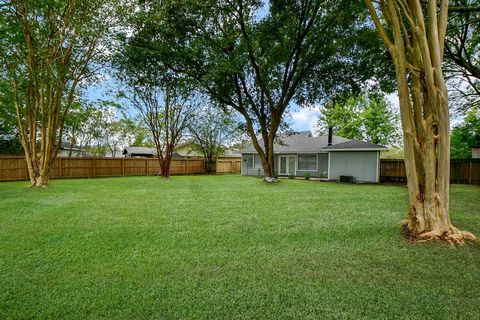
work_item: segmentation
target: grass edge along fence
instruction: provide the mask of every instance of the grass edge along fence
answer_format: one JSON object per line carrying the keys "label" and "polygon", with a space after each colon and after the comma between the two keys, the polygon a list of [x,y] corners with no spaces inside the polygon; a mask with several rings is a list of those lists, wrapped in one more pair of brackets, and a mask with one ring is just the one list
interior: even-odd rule
{"label": "grass edge along fence", "polygon": [[[93,157],[58,157],[54,163],[49,176],[53,179],[74,178],[91,178],[106,177],[129,176],[154,176],[159,174],[160,168],[157,158],[115,158]],[[0,181],[9,181],[28,180],[28,173],[26,163],[23,156],[0,156]],[[180,159],[172,159],[171,170],[171,175],[194,174],[204,174],[204,162],[202,158],[182,158]],[[240,166],[240,159],[219,159],[218,161],[225,164],[220,173],[238,173]]]}
{"label": "grass edge along fence", "polygon": [[[471,184],[480,184],[480,159],[451,159],[450,174],[450,183]],[[380,182],[389,183],[406,183],[406,176],[404,160],[402,159],[380,159]]]}

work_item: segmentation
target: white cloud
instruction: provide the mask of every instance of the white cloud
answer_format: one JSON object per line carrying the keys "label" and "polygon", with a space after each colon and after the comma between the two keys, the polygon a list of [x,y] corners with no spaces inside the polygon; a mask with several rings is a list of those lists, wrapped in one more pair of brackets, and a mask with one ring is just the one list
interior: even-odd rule
{"label": "white cloud", "polygon": [[318,128],[317,129],[318,118],[320,114],[319,110],[315,109],[302,108],[297,111],[291,112],[290,116],[287,120],[289,123],[292,130],[297,131],[306,131],[308,130],[315,134]]}

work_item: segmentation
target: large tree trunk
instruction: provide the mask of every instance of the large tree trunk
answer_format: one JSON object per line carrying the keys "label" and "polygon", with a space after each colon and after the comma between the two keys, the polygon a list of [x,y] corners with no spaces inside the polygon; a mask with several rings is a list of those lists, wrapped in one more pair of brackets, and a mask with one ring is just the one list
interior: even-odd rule
{"label": "large tree trunk", "polygon": [[385,32],[371,0],[365,0],[376,26],[391,55],[395,66],[404,140],[405,160],[409,198],[409,213],[404,225],[404,231],[408,238],[415,241],[421,240],[444,240],[454,243],[462,243],[467,239],[476,239],[473,234],[459,230],[452,225],[449,214],[450,143],[448,95],[442,70],[444,43],[447,20],[448,5],[447,0],[440,1],[438,10],[436,0],[430,0],[425,6],[420,0],[400,1],[381,1],[380,6],[384,19],[392,31],[393,39]]}
{"label": "large tree trunk", "polygon": [[172,158],[172,154],[167,154],[161,157],[158,157],[160,166],[160,176],[163,178],[169,178],[171,174],[170,173],[171,162]]}
{"label": "large tree trunk", "polygon": [[274,142],[274,138],[271,134],[267,139],[267,143],[265,145],[266,152],[265,154],[265,158],[261,160],[263,165],[265,176],[265,181],[268,182],[276,182],[277,180],[274,168],[274,148],[273,150]]}

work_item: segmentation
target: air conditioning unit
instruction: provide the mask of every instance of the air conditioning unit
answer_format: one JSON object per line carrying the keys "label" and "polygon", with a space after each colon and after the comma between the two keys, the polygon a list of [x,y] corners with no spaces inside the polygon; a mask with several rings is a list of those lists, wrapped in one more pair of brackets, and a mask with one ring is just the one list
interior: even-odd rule
{"label": "air conditioning unit", "polygon": [[353,176],[349,175],[340,175],[340,182],[353,183],[354,183],[355,179]]}

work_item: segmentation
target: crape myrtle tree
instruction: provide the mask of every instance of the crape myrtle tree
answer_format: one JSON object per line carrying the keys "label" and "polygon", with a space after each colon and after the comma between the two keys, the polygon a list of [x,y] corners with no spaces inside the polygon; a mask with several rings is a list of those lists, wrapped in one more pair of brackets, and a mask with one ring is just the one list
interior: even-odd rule
{"label": "crape myrtle tree", "polygon": [[131,87],[129,92],[126,97],[130,100],[149,130],[156,150],[156,154],[160,167],[160,176],[164,178],[170,178],[170,166],[175,148],[184,136],[193,116],[193,112],[198,108],[198,102],[194,94],[177,82],[170,79],[163,87],[153,84],[139,84]]}
{"label": "crape myrtle tree", "polygon": [[181,77],[191,80],[214,100],[235,110],[243,117],[252,142],[262,161],[266,181],[275,181],[273,145],[277,134],[283,123],[284,114],[293,101],[301,105],[321,99],[340,90],[359,88],[374,74],[386,74],[378,72],[385,64],[372,57],[382,57],[382,50],[378,38],[372,36],[372,26],[366,19],[368,14],[362,1],[289,0],[285,1],[219,0],[194,1],[165,0],[161,1],[149,1],[130,20],[126,54],[133,57],[132,61],[137,61],[137,68],[145,74],[162,66]]}
{"label": "crape myrtle tree", "polygon": [[193,149],[200,152],[203,156],[205,164],[205,172],[211,172],[212,168],[212,164],[216,158],[224,153],[228,145],[239,140],[237,139],[243,135],[242,126],[235,118],[231,110],[226,110],[207,102],[207,104],[203,104],[195,113],[195,115],[189,126],[189,130],[190,134],[193,138]]}
{"label": "crape myrtle tree", "polygon": [[50,168],[56,157],[61,143],[63,125],[70,107],[78,94],[79,86],[86,83],[95,73],[91,63],[107,51],[103,40],[113,20],[115,7],[114,0],[43,0],[0,0],[0,77],[2,82],[7,82],[11,104],[17,119],[18,133],[25,155],[31,186],[48,186]]}
{"label": "crape myrtle tree", "polygon": [[444,240],[454,243],[462,243],[468,239],[476,239],[473,234],[458,229],[451,224],[449,213],[450,143],[450,127],[448,101],[448,94],[442,68],[448,17],[448,0],[439,1],[403,0],[394,1],[382,0],[375,6],[371,0],[365,0],[376,27],[390,53],[395,66],[400,107],[400,111],[404,141],[405,162],[409,199],[409,214],[404,226],[405,233],[411,240],[428,240],[433,239]]}

